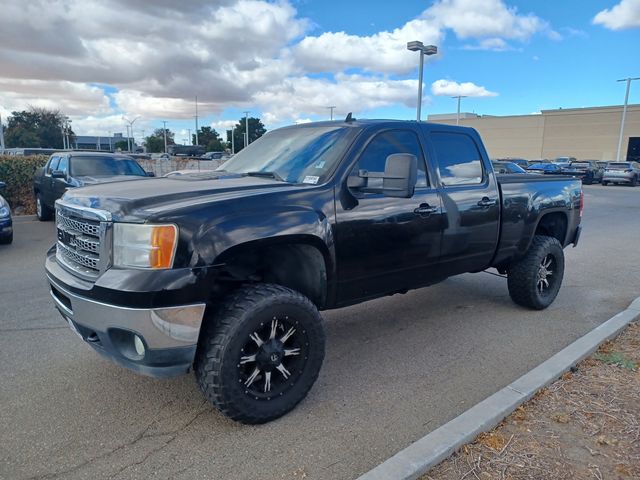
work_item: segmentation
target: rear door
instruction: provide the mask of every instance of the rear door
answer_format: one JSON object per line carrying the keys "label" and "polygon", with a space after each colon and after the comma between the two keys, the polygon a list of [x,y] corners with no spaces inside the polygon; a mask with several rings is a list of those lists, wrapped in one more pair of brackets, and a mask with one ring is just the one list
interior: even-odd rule
{"label": "rear door", "polygon": [[427,137],[432,159],[438,173],[439,191],[446,222],[443,232],[440,259],[442,269],[448,276],[466,272],[482,270],[488,267],[494,255],[498,243],[500,222],[500,199],[497,183],[487,156],[478,137],[472,129],[432,129],[427,125],[423,125],[423,131]]}

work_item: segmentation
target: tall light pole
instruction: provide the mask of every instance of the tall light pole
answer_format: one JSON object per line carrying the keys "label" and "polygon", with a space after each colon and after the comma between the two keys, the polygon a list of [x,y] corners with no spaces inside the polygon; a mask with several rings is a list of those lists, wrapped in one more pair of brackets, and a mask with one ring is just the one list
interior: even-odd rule
{"label": "tall light pole", "polygon": [[[195,96],[195,145],[199,145],[198,136],[198,107],[197,96]],[[190,134],[190,138],[189,142],[192,143],[191,136]]]}
{"label": "tall light pole", "polygon": [[466,96],[458,95],[459,96],[454,96],[451,98],[457,99],[457,108],[456,125],[459,125],[460,114],[461,98],[466,98]]}
{"label": "tall light pole", "polygon": [[333,110],[337,107],[333,106],[326,106],[328,107],[324,107],[330,110],[330,119],[332,122],[333,118]]}
{"label": "tall light pole", "polygon": [[248,119],[248,115],[249,111],[245,111],[245,137],[244,146],[247,147],[249,143],[249,138]]}
{"label": "tall light pole", "polygon": [[411,51],[420,51],[419,74],[418,99],[417,112],[417,121],[419,122],[421,119],[422,92],[423,90],[423,73],[424,57],[425,55],[429,56],[432,55],[437,54],[437,46],[431,45],[424,46],[422,42],[418,41],[407,42],[407,49]]}
{"label": "tall light pole", "polygon": [[231,153],[234,154],[235,154],[235,149],[234,132],[235,126],[232,126],[231,133]]}
{"label": "tall light pole", "polygon": [[[141,116],[137,116],[131,121],[129,121],[125,116],[121,117],[129,124],[131,133],[129,134],[133,137],[133,125],[140,117]],[[129,146],[129,136],[127,142],[129,152],[131,152],[133,147],[135,143],[135,139],[131,138],[131,146]]]}
{"label": "tall light pole", "polygon": [[164,153],[167,153],[167,139],[166,130],[167,132],[166,126],[167,122],[166,121],[162,121],[163,125],[164,143]]}
{"label": "tall light pole", "polygon": [[618,145],[616,159],[617,162],[620,162],[620,159],[622,146],[624,130],[626,115],[628,103],[628,99],[630,91],[631,82],[635,80],[639,80],[640,77],[636,77],[634,78],[629,78],[617,80],[617,82],[626,82],[626,91],[625,98],[622,115]]}

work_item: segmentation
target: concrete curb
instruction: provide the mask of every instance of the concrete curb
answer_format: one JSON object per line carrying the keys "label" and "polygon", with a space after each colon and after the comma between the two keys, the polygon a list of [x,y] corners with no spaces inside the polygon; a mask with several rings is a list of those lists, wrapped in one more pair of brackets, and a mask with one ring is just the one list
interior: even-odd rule
{"label": "concrete curb", "polygon": [[37,219],[36,215],[13,215],[12,219],[14,224],[15,223],[21,223],[38,220]]}
{"label": "concrete curb", "polygon": [[597,327],[506,387],[476,405],[449,422],[418,440],[373,469],[359,477],[358,480],[414,480],[449,456],[465,444],[475,439],[477,435],[492,428],[519,406],[531,398],[537,391],[553,382],[573,366],[593,353],[601,343],[614,337],[622,331],[631,321],[640,316],[640,296],[624,310]]}

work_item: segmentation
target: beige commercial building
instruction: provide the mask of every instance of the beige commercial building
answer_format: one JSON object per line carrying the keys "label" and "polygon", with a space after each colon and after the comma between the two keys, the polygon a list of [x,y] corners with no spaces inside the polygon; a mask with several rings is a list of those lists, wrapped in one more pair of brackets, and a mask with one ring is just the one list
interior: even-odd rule
{"label": "beige commercial building", "polygon": [[[551,159],[564,156],[576,157],[577,159],[616,160],[622,113],[622,106],[598,107],[542,110],[540,114],[507,116],[494,116],[460,113],[460,125],[475,128],[481,135],[491,158],[515,157],[529,159]],[[636,104],[628,106],[621,152],[621,161],[626,159],[640,161],[640,105]],[[436,123],[456,124],[456,113],[440,115],[429,115],[428,121]]]}

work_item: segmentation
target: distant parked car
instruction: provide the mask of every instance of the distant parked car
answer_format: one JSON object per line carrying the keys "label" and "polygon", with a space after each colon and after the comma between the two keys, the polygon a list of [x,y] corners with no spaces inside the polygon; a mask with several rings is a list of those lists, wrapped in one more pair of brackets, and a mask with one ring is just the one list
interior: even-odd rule
{"label": "distant parked car", "polygon": [[600,167],[596,161],[590,160],[583,161],[579,161],[571,162],[567,167],[563,168],[561,173],[575,176],[581,179],[584,184],[591,184],[601,182],[602,180],[604,169]]}
{"label": "distant parked car", "polygon": [[605,168],[602,180],[602,185],[606,185],[610,183],[615,184],[621,183],[636,186],[640,179],[640,163],[636,162],[609,162]]}
{"label": "distant parked car", "polygon": [[[9,205],[7,201],[0,194],[0,244],[8,244],[12,243],[13,239],[13,230],[12,223],[11,210]],[[0,182],[0,193],[6,188],[6,184],[4,182]]]}
{"label": "distant parked car", "polygon": [[526,173],[526,171],[514,162],[498,161],[492,161],[493,168],[495,173],[500,174]]}
{"label": "distant parked car", "polygon": [[569,164],[572,162],[574,162],[578,160],[574,157],[564,156],[561,157],[557,157],[551,161],[553,162],[551,163],[564,163]]}
{"label": "distant parked car", "polygon": [[53,215],[55,201],[63,196],[68,189],[88,185],[120,181],[133,180],[154,175],[146,172],[132,157],[126,155],[95,152],[62,152],[51,155],[45,166],[37,170],[34,176],[33,190],[36,201],[36,213],[39,220],[44,221],[50,220]]}
{"label": "distant parked car", "polygon": [[203,156],[199,157],[202,159],[213,160],[219,160],[223,158],[224,158],[225,154],[224,152],[217,152],[211,151],[213,152],[206,152]]}
{"label": "distant parked car", "polygon": [[531,165],[527,168],[527,172],[545,174],[557,174],[561,172],[562,168],[561,166],[555,163],[537,163]]}
{"label": "distant parked car", "polygon": [[170,155],[167,153],[154,153],[152,154],[151,155],[151,159],[154,160],[170,160]]}
{"label": "distant parked car", "polygon": [[521,158],[501,158],[499,159],[495,159],[495,161],[500,162],[508,162],[513,163],[519,166],[524,169],[526,169],[531,163],[531,162],[525,159]]}

